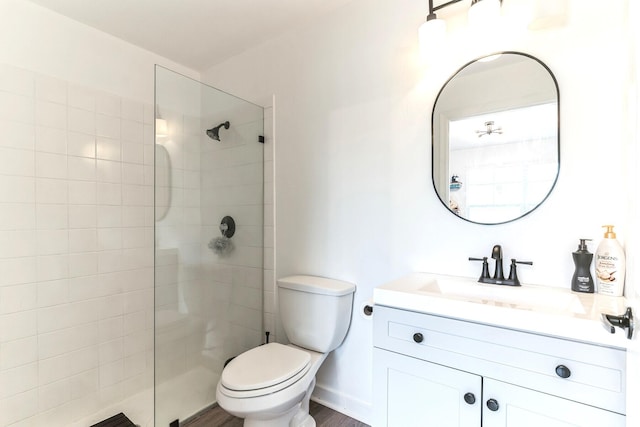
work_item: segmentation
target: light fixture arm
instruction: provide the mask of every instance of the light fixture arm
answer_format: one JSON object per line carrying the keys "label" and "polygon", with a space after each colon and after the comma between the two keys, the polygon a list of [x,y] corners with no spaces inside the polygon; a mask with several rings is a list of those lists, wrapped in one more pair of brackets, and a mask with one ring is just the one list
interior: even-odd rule
{"label": "light fixture arm", "polygon": [[435,7],[433,7],[433,0],[429,0],[429,13],[432,14],[436,11],[442,9],[451,5],[459,2],[463,0],[452,0],[442,4]]}

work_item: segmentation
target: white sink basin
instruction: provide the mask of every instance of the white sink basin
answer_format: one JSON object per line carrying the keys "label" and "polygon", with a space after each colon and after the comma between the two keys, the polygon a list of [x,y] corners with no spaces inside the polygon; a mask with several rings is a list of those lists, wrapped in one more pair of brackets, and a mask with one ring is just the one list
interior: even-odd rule
{"label": "white sink basin", "polygon": [[567,311],[573,313],[585,313],[585,309],[577,295],[559,289],[535,286],[512,286],[477,283],[474,279],[440,276],[432,277],[416,289],[405,289],[404,292],[415,293],[423,293],[435,296],[439,296],[450,299],[457,299],[489,305],[500,305],[522,309],[533,309],[545,311]]}

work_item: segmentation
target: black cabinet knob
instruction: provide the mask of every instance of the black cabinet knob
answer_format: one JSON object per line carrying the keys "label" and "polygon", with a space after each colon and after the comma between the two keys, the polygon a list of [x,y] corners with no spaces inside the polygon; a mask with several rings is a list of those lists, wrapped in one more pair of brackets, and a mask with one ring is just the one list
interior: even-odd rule
{"label": "black cabinet knob", "polygon": [[570,377],[571,376],[571,372],[569,368],[563,365],[558,365],[555,369],[556,374],[560,377],[565,379]]}
{"label": "black cabinet knob", "polygon": [[466,403],[471,405],[475,403],[476,399],[474,394],[469,392],[464,395],[464,399]]}
{"label": "black cabinet knob", "polygon": [[419,333],[414,333],[413,338],[413,339],[416,343],[420,343],[423,342],[424,338],[423,334]]}
{"label": "black cabinet knob", "polygon": [[494,399],[489,399],[486,403],[488,409],[492,411],[497,411],[499,408],[499,403]]}

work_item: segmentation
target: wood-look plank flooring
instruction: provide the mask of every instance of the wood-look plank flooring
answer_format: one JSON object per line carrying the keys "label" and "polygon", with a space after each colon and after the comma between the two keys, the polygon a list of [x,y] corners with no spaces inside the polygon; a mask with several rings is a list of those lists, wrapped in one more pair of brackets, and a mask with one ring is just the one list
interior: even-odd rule
{"label": "wood-look plank flooring", "polygon": [[[200,413],[183,424],[181,422],[181,427],[243,427],[243,419],[237,418],[225,412],[225,411],[217,405]],[[368,425],[317,403],[312,401],[310,403],[310,413],[316,421],[317,427],[369,427]]]}

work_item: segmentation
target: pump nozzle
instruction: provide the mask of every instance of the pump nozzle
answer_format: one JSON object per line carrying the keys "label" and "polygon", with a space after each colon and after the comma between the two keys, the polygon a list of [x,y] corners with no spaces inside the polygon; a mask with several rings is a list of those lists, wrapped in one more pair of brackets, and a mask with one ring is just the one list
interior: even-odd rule
{"label": "pump nozzle", "polygon": [[615,239],[616,237],[616,235],[614,231],[613,230],[614,226],[612,225],[605,225],[601,227],[608,229],[607,230],[604,235],[605,238]]}
{"label": "pump nozzle", "polygon": [[591,241],[593,239],[585,239],[581,238],[580,241],[579,248],[578,246],[578,251],[587,251],[587,246],[585,242],[587,241]]}

